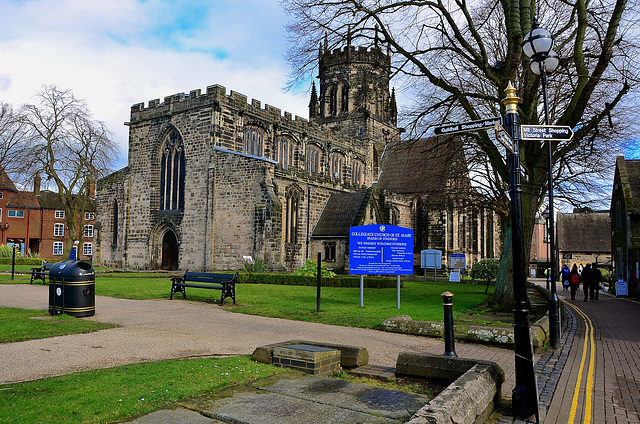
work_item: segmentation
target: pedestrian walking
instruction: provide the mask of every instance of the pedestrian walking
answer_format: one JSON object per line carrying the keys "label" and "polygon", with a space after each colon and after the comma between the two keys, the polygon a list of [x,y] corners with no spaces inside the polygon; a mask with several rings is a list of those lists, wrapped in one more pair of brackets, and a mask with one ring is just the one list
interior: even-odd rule
{"label": "pedestrian walking", "polygon": [[569,279],[571,271],[568,266],[567,264],[563,264],[563,266],[560,271],[560,275],[559,276],[562,282],[563,290],[564,291],[565,291],[569,290],[570,284]]}
{"label": "pedestrian walking", "polygon": [[602,275],[596,263],[594,263],[592,273],[592,284],[590,287],[590,300],[598,300],[599,291],[602,284]]}
{"label": "pedestrian walking", "polygon": [[[584,300],[585,302],[589,300],[589,293],[592,287],[593,273],[591,268],[591,264],[587,264],[583,270],[580,276],[580,282],[582,283],[584,294]],[[593,296],[592,299],[593,301]]]}
{"label": "pedestrian walking", "polygon": [[580,276],[578,272],[578,269],[576,264],[574,264],[570,272],[569,280],[571,297],[572,300],[575,300],[577,290],[578,290],[580,283]]}

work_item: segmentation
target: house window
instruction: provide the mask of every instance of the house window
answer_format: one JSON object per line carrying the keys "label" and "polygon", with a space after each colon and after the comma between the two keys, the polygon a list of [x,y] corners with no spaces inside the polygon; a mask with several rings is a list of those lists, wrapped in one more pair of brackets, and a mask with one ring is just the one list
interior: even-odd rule
{"label": "house window", "polygon": [[55,218],[58,219],[64,219],[65,217],[65,211],[63,210],[56,210],[55,213]]}
{"label": "house window", "polygon": [[3,199],[3,192],[0,191],[0,199]]}
{"label": "house window", "polygon": [[64,236],[64,224],[59,223],[55,223],[57,224],[54,224],[54,236]]}
{"label": "house window", "polygon": [[86,256],[92,256],[92,243],[86,242],[88,243],[83,243],[83,255]]}
{"label": "house window", "polygon": [[284,169],[287,169],[294,166],[294,144],[292,140],[288,138],[280,138],[277,143],[276,160],[281,164]]}
{"label": "house window", "polygon": [[18,210],[9,210],[8,212],[8,216],[12,218],[24,218],[24,211]]}
{"label": "house window", "polygon": [[160,192],[160,210],[175,210],[184,208],[184,191],[185,161],[183,141],[176,129],[172,129],[165,138],[162,151],[161,165]]}
{"label": "house window", "polygon": [[327,242],[325,243],[324,244],[324,260],[328,262],[335,262],[336,258],[336,242]]}
{"label": "house window", "polygon": [[307,171],[311,174],[319,173],[321,172],[320,167],[320,160],[322,152],[317,146],[307,146],[306,163],[306,167]]}
{"label": "house window", "polygon": [[299,187],[295,186],[287,191],[286,198],[285,232],[285,243],[298,243],[298,229],[299,205],[303,195],[302,191]]}
{"label": "house window", "polygon": [[84,220],[95,220],[95,213],[91,212],[85,212],[84,215]]}
{"label": "house window", "polygon": [[84,227],[84,231],[83,233],[85,238],[93,238],[93,225],[85,225]]}
{"label": "house window", "polygon": [[243,151],[244,153],[255,156],[263,156],[264,148],[264,136],[261,130],[260,130],[255,127],[245,127],[243,135],[243,145],[244,143]]}
{"label": "house window", "polygon": [[53,245],[53,255],[63,255],[63,242],[54,242]]}

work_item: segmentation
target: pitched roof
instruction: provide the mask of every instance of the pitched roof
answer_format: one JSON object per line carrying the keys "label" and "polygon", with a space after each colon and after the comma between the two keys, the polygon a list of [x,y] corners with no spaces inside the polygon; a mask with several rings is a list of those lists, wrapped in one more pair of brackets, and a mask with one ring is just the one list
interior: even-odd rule
{"label": "pitched roof", "polygon": [[427,139],[411,140],[405,140],[389,144],[386,149],[382,160],[382,171],[378,184],[380,188],[394,193],[407,194],[421,193],[433,195],[445,195],[449,183],[459,172],[466,176],[466,168],[457,138],[432,137]]}
{"label": "pitched roof", "polygon": [[0,191],[1,189],[8,190],[17,191],[17,189],[13,182],[9,177],[4,168],[0,167]]}
{"label": "pitched roof", "polygon": [[349,233],[349,228],[353,226],[358,222],[358,218],[366,204],[367,193],[360,192],[358,193],[335,193],[331,195],[327,202],[319,220],[312,233],[312,237],[347,237]]}
{"label": "pitched roof", "polygon": [[[43,209],[63,210],[64,206],[58,194],[48,190],[43,190],[37,195],[40,205]],[[81,196],[85,204],[83,208],[80,209],[83,211],[96,211],[96,201],[86,196]],[[75,197],[78,195],[72,195]]]}
{"label": "pitched roof", "polygon": [[609,211],[596,211],[598,212],[559,213],[557,219],[557,239],[558,249],[565,252],[611,252],[611,228]]}
{"label": "pitched roof", "polygon": [[630,204],[634,206],[633,209],[636,213],[640,204],[640,160],[624,160],[624,164],[626,168],[627,180],[628,185],[630,190],[631,198],[634,201]]}
{"label": "pitched roof", "polygon": [[36,197],[33,192],[19,191],[9,198],[6,204],[7,207],[20,208],[27,208],[25,207],[34,208],[40,208],[40,205]]}

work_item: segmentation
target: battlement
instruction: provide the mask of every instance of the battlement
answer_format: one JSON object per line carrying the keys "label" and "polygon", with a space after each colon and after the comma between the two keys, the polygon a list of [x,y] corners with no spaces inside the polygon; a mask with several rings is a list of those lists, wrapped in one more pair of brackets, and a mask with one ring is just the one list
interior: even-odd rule
{"label": "battlement", "polygon": [[351,63],[369,64],[378,66],[389,67],[391,62],[390,55],[383,52],[381,48],[377,47],[373,47],[369,48],[362,46],[357,47],[353,46],[346,46],[332,51],[326,50],[321,52],[319,56],[319,66],[320,68]]}
{"label": "battlement", "polygon": [[245,111],[251,111],[255,113],[268,115],[272,119],[278,118],[301,123],[307,123],[308,120],[296,115],[294,120],[294,115],[289,112],[282,112],[281,109],[267,104],[262,109],[262,102],[253,98],[249,104],[247,96],[233,90],[227,95],[226,87],[216,84],[217,85],[208,86],[204,95],[200,89],[191,90],[189,94],[179,93],[164,97],[162,102],[158,99],[149,100],[147,107],[142,103],[134,104],[131,108],[131,121],[141,120],[153,118],[163,114],[175,113],[184,110],[197,107],[202,107],[210,105],[223,105]]}

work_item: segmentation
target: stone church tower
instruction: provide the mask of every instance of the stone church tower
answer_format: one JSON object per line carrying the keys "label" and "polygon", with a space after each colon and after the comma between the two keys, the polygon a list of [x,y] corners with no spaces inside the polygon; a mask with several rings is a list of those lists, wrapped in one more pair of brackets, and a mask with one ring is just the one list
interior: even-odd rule
{"label": "stone church tower", "polygon": [[[401,146],[394,92],[389,90],[391,57],[376,43],[371,48],[353,47],[349,41],[344,48],[329,51],[326,44],[319,49],[319,90],[313,84],[309,106],[309,119],[297,117],[254,99],[248,102],[246,96],[217,85],[209,86],[204,93],[200,89],[132,105],[129,123],[129,165],[98,182],[96,254],[99,265],[120,268],[206,271],[242,269],[243,257],[262,260],[273,270],[294,271],[320,251],[330,267],[348,269],[348,225],[391,224],[415,229],[423,223],[415,205],[422,189],[419,181],[409,188],[400,186],[406,178],[398,172],[390,172],[383,188],[377,183],[384,165],[381,155],[393,145]],[[441,213],[443,235],[426,240],[445,240],[446,222],[449,211]],[[336,235],[335,219],[345,224],[346,231]],[[429,169],[428,163],[412,156],[420,168]],[[418,265],[421,244],[416,244]],[[395,194],[387,188],[400,187]],[[406,160],[395,160],[397,166]]]}

